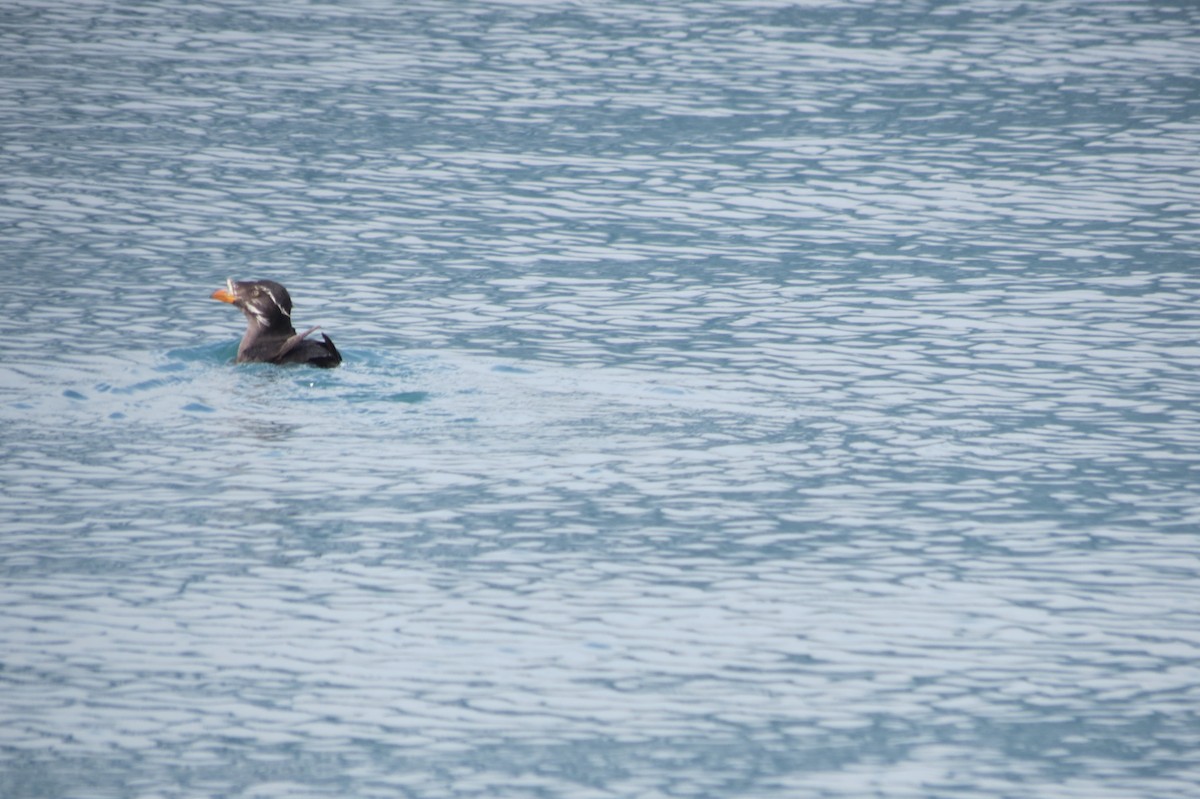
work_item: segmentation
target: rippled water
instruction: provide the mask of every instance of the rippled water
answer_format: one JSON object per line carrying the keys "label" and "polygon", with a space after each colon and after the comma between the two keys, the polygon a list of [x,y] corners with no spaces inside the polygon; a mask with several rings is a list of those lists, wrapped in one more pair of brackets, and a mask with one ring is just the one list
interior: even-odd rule
{"label": "rippled water", "polygon": [[[0,301],[0,796],[16,797],[1183,797],[1200,791],[1200,409],[1200,276],[1200,10],[1188,3],[853,2],[185,4],[17,3],[0,12],[0,212],[6,282]],[[207,295],[227,278],[271,277],[291,287],[298,327],[320,324],[347,357],[337,371],[231,365],[243,320]]]}

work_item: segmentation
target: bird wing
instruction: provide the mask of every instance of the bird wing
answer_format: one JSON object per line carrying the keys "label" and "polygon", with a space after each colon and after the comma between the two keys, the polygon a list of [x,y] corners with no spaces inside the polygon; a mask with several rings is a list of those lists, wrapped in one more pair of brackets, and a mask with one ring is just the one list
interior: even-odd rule
{"label": "bird wing", "polygon": [[317,330],[320,326],[314,326],[302,332],[291,336],[284,342],[272,360],[279,363],[285,356],[299,345],[308,335]]}

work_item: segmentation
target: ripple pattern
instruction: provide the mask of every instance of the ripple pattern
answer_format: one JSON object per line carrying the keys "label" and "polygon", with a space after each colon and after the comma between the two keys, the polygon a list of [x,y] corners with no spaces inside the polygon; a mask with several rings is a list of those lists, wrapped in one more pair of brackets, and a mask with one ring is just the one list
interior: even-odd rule
{"label": "ripple pattern", "polygon": [[[9,277],[0,304],[0,795],[7,797],[329,796],[510,797],[1184,797],[1198,791],[1200,379],[1198,13],[1186,5],[1050,2],[859,3],[704,0],[684,4],[547,2],[151,3],[129,8],[17,0],[0,17],[0,219]],[[227,277],[272,277],[290,286],[298,320],[329,330],[347,358],[334,372],[231,366],[242,321],[205,297]]]}

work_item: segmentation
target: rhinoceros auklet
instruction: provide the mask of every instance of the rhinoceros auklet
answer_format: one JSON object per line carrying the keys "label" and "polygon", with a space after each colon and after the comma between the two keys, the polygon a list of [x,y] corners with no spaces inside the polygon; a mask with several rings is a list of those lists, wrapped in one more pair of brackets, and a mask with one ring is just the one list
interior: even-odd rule
{"label": "rhinoceros auklet", "polygon": [[277,364],[305,364],[325,368],[338,367],[342,359],[332,340],[322,333],[322,341],[306,338],[319,327],[310,328],[302,333],[297,334],[291,322],[292,301],[286,289],[280,284],[269,280],[235,281],[227,279],[227,287],[213,292],[211,298],[231,304],[240,309],[247,318],[248,326],[239,346],[236,362],[265,362]]}

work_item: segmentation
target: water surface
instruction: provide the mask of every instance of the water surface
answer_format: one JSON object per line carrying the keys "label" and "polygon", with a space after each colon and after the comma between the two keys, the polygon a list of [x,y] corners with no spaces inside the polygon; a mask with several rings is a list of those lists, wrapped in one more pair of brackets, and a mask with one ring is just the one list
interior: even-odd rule
{"label": "water surface", "polygon": [[[19,3],[0,13],[0,209],[7,278],[0,304],[0,793],[7,797],[329,796],[496,797],[1182,797],[1200,790],[1198,395],[1200,14],[1185,3],[729,2],[686,3],[140,4]],[[272,277],[291,288],[298,327],[320,324],[347,357],[337,371],[231,365],[243,321],[207,295],[227,278]]]}

